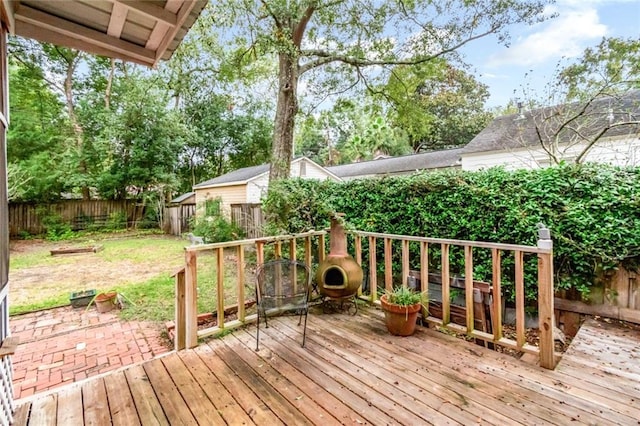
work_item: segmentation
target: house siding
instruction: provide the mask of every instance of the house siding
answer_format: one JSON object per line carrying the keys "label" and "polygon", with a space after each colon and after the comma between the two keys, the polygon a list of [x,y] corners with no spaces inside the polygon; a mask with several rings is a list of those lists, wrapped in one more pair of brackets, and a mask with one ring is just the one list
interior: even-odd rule
{"label": "house siding", "polygon": [[[304,158],[293,161],[290,168],[290,177],[295,178],[314,179],[323,180],[327,179],[338,180],[330,174],[323,168]],[[247,203],[261,203],[261,199],[266,193],[268,189],[269,177],[267,173],[266,173],[251,180],[247,183]]]}
{"label": "house siding", "polygon": [[247,203],[247,184],[241,184],[239,185],[235,185],[207,188],[195,189],[196,201],[196,205],[201,206],[206,200],[220,197],[222,200],[222,207],[224,214],[228,217],[230,217],[230,205],[233,204]]}
{"label": "house siding", "polygon": [[261,199],[263,195],[265,195],[268,188],[269,178],[268,174],[265,174],[256,178],[252,180],[247,183],[247,194],[246,198],[248,203],[261,203]]}
{"label": "house siding", "polygon": [[335,180],[335,178],[329,174],[327,172],[325,169],[311,162],[306,159],[301,159],[300,161],[292,163],[291,171],[290,176],[297,178],[297,177],[309,179],[320,179],[318,180],[330,179]]}
{"label": "house siding", "polygon": [[[506,151],[498,151],[467,153],[462,153],[462,170],[476,170],[499,166],[503,166],[509,170],[524,168],[534,169],[549,165],[548,156],[542,148],[533,147],[513,149]],[[591,149],[585,158],[585,162],[605,163],[618,166],[640,166],[640,138],[625,138],[623,139],[613,139],[601,141]],[[574,160],[582,151],[586,145],[582,144],[571,147],[564,152],[562,158],[569,162]]]}

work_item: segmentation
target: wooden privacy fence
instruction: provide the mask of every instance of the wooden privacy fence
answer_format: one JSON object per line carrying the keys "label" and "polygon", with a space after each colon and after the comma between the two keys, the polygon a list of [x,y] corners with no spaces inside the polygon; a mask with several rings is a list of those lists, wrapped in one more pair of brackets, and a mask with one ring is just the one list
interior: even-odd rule
{"label": "wooden privacy fence", "polygon": [[134,226],[144,217],[144,206],[132,200],[123,200],[119,201],[109,200],[67,200],[48,204],[22,203],[10,203],[8,212],[10,236],[15,237],[25,232],[32,235],[37,235],[46,232],[45,223],[47,219],[56,218],[62,223],[69,224],[73,230],[86,229],[91,226],[104,226],[111,220],[115,220],[119,217],[126,218],[127,226]]}
{"label": "wooden privacy fence", "polygon": [[[429,293],[429,251],[439,252],[439,268],[441,291],[441,314],[439,318],[423,311],[423,317],[426,321],[486,342],[539,356],[541,367],[553,369],[555,365],[553,329],[553,315],[554,311],[552,241],[541,237],[537,246],[529,246],[458,240],[453,240],[351,231],[351,243],[356,261],[368,271],[368,286],[359,293],[360,297],[372,303],[378,303],[378,292],[391,289],[394,283],[394,269],[400,272],[400,285],[408,285],[412,265],[418,265],[422,292]],[[311,267],[321,262],[326,254],[325,231],[301,234],[219,243],[185,248],[185,267],[176,273],[176,349],[197,347],[198,338],[216,334],[256,320],[256,315],[246,315],[245,305],[254,295],[246,289],[248,283],[253,288],[255,280],[251,277],[256,266],[264,262],[266,257],[304,257],[305,263]],[[493,305],[490,331],[479,330],[475,328],[474,309],[474,269],[474,252],[488,250],[491,261],[491,301]],[[539,323],[539,347],[527,344],[525,330],[525,256],[537,256],[537,292]],[[513,277],[515,297],[515,340],[504,336],[503,330],[502,304],[503,258],[506,254],[513,257],[514,267]],[[454,247],[463,257],[465,321],[462,326],[451,321],[451,277],[450,262]],[[217,325],[198,330],[198,288],[204,287],[198,282],[203,275],[209,273],[215,296],[211,302],[217,315]],[[237,318],[227,322],[224,313],[231,305],[237,306]],[[206,267],[199,266],[199,257],[214,264]],[[399,264],[394,265],[394,247],[399,250]],[[383,285],[378,285],[378,270],[383,271]],[[382,254],[382,263],[378,262],[378,255]]]}
{"label": "wooden privacy fence", "polygon": [[191,222],[196,213],[196,204],[182,204],[175,206],[167,207],[165,216],[168,220],[169,228],[168,233],[179,236],[190,230]]}
{"label": "wooden privacy fence", "polygon": [[265,222],[261,204],[257,203],[246,203],[242,204],[231,204],[231,221],[242,230],[248,238],[258,238],[264,236],[263,227]]}

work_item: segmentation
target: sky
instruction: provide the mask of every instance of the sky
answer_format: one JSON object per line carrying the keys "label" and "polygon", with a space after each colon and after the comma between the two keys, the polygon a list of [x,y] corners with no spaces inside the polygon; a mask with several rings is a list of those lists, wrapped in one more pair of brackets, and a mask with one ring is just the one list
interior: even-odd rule
{"label": "sky", "polygon": [[558,0],[555,5],[549,7],[549,13],[556,12],[558,17],[533,26],[522,25],[510,27],[511,42],[508,48],[499,44],[495,38],[489,37],[474,42],[462,50],[465,61],[472,66],[478,79],[489,86],[490,96],[486,107],[498,107],[507,105],[510,100],[517,97],[523,99],[522,87],[530,86],[533,92],[541,94],[547,81],[551,78],[559,61],[565,64],[570,63],[580,57],[585,48],[595,46],[605,37],[640,38],[640,0]]}

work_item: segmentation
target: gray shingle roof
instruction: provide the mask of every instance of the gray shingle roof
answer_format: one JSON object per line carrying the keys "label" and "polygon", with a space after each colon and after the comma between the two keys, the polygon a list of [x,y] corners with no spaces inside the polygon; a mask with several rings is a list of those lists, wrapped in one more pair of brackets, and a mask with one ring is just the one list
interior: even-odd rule
{"label": "gray shingle roof", "polygon": [[243,182],[269,171],[270,167],[270,164],[264,164],[262,165],[248,167],[236,170],[209,180],[200,183],[194,186],[193,189],[235,182]]}
{"label": "gray shingle roof", "polygon": [[194,193],[196,192],[188,192],[186,193],[176,197],[169,202],[174,203],[181,203],[186,200],[190,197],[196,194]]}
{"label": "gray shingle roof", "polygon": [[[604,97],[597,99],[590,104],[579,118],[571,123],[571,127],[579,130],[581,136],[568,129],[558,133],[559,127],[583,107],[577,103],[537,109],[526,112],[522,115],[514,114],[498,117],[492,122],[464,147],[464,153],[470,153],[506,150],[540,145],[539,133],[545,142],[557,133],[560,142],[571,143],[577,142],[579,137],[584,137],[590,140],[609,124],[610,115],[614,118],[612,122],[621,121],[640,120],[640,90],[635,90],[618,97]],[[603,137],[611,137],[640,133],[640,126],[634,125],[613,127],[607,130]]]}
{"label": "gray shingle roof", "polygon": [[451,167],[459,165],[462,148],[438,151],[374,160],[337,166],[327,167],[329,171],[342,178],[349,177],[378,175],[410,173],[418,170]]}

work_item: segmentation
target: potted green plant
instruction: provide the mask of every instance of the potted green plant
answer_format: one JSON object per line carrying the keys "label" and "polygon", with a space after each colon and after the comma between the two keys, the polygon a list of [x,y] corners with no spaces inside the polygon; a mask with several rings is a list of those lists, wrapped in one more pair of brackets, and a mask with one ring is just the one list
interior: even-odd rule
{"label": "potted green plant", "polygon": [[414,333],[416,324],[417,316],[423,306],[423,295],[407,287],[399,286],[390,291],[387,291],[380,299],[382,308],[385,313],[385,319],[388,330],[391,334],[401,336],[409,336]]}

